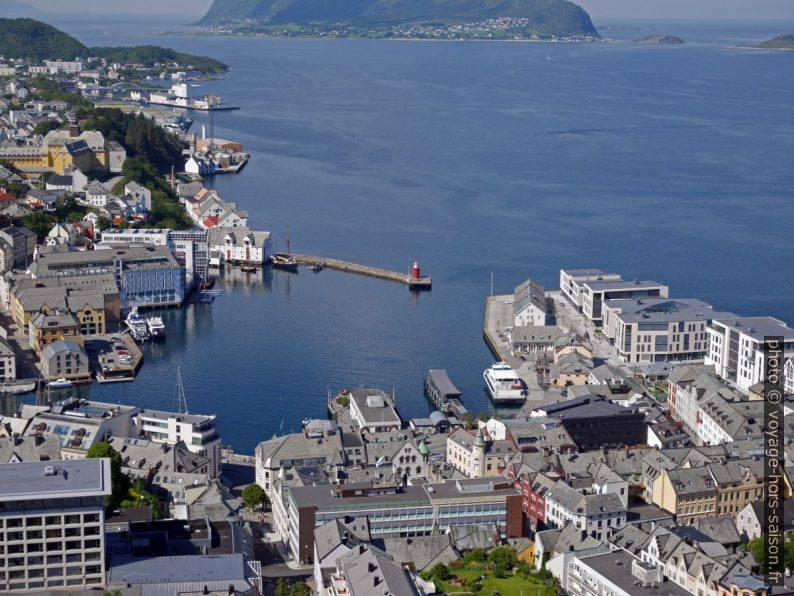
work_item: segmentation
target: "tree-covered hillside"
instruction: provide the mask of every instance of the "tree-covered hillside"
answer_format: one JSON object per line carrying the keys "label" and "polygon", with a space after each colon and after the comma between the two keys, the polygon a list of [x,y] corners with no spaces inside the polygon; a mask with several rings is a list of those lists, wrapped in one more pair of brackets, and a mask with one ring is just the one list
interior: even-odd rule
{"label": "tree-covered hillside", "polygon": [[327,22],[348,22],[362,24],[398,24],[431,20],[447,23],[484,20],[499,17],[529,18],[537,32],[549,35],[566,36],[584,35],[599,37],[588,14],[581,7],[567,0],[215,0],[200,23],[206,25],[229,23],[239,23],[250,19],[272,24]]}
{"label": "tree-covered hillside", "polygon": [[8,58],[29,58],[39,61],[47,59],[52,60],[72,60],[78,57],[87,57],[88,52],[86,46],[71,36],[45,23],[29,18],[9,19],[0,17],[0,54]]}
{"label": "tree-covered hillside", "polygon": [[107,47],[89,48],[73,37],[48,24],[30,18],[10,19],[0,18],[0,54],[8,58],[30,59],[35,61],[52,60],[72,60],[79,58],[99,57],[111,62],[138,64],[150,67],[157,63],[176,63],[185,68],[212,74],[225,71],[228,67],[221,62],[210,58],[181,53],[170,49],[152,45],[125,47]]}

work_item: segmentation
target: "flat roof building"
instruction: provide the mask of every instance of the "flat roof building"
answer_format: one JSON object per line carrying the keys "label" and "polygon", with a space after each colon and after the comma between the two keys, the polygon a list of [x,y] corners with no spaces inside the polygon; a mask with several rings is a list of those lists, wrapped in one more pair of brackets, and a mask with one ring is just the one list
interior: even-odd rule
{"label": "flat roof building", "polygon": [[595,323],[600,323],[603,317],[602,308],[604,302],[608,300],[668,297],[668,287],[651,280],[595,280],[583,282],[582,311],[585,316]]}
{"label": "flat roof building", "polygon": [[787,358],[794,356],[794,329],[787,326],[784,322],[772,317],[732,317],[712,321],[708,329],[709,338],[708,353],[705,358],[705,363],[714,365],[718,376],[725,380],[733,383],[746,394],[753,385],[764,379],[764,337],[777,336],[783,338],[781,368]]}
{"label": "flat roof building", "polygon": [[307,563],[312,560],[314,548],[314,529],[330,521],[346,517],[367,518],[371,539],[429,535],[436,530],[442,531],[457,526],[496,525],[503,538],[522,536],[521,498],[510,481],[501,476],[484,479],[451,480],[440,483],[412,485],[399,487],[395,484],[350,484],[334,486],[325,485],[292,487],[288,488],[289,518],[289,548],[298,561]]}
{"label": "flat roof building", "polygon": [[0,566],[0,591],[27,593],[46,589],[77,590],[103,587],[105,583],[104,526],[104,497],[111,494],[110,459],[86,459],[86,460],[0,464],[0,544],[4,545],[4,565]]}
{"label": "flat roof building", "polygon": [[602,309],[603,327],[606,336],[615,346],[621,359],[629,363],[671,361],[703,361],[708,350],[708,327],[712,320],[733,317],[733,313],[714,311],[711,305],[693,298],[673,299],[660,297],[611,300],[604,301]]}
{"label": "flat roof building", "polygon": [[587,268],[583,269],[560,269],[560,288],[563,295],[581,312],[584,290],[583,283],[589,281],[596,281],[600,280],[613,281],[620,280],[621,276],[616,273],[608,273],[596,268]]}

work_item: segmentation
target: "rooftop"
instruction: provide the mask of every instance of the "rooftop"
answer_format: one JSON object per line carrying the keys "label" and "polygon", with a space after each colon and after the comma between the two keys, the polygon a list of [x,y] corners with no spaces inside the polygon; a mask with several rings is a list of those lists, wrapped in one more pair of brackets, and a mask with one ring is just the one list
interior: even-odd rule
{"label": "rooftop", "polygon": [[580,558],[580,562],[587,566],[623,591],[634,596],[689,596],[689,592],[668,579],[656,587],[647,587],[643,584],[635,585],[636,579],[632,573],[632,564],[640,560],[623,550],[619,550],[608,553]]}
{"label": "rooftop", "polygon": [[582,284],[596,292],[608,290],[626,290],[635,289],[658,288],[664,286],[661,283],[653,280],[604,280],[602,281],[587,281]]}
{"label": "rooftop", "polygon": [[84,459],[53,462],[33,462],[14,464],[0,464],[0,501],[8,501],[32,499],[93,496],[109,495],[111,491],[110,476],[110,459]]}
{"label": "rooftop", "polygon": [[617,316],[626,323],[647,322],[708,321],[715,319],[733,317],[733,313],[714,311],[712,306],[700,300],[692,298],[677,299],[661,298],[642,298],[640,299],[631,299],[609,300],[605,303],[608,308],[617,309],[621,311]]}
{"label": "rooftop", "polygon": [[790,328],[782,321],[773,317],[732,317],[713,321],[730,329],[751,337],[762,344],[765,336],[783,336],[785,341],[794,341],[794,329]]}

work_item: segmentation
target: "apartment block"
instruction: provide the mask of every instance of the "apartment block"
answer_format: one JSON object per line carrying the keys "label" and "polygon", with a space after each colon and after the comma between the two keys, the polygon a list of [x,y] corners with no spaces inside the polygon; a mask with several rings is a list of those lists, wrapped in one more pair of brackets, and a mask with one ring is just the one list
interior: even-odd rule
{"label": "apartment block", "polygon": [[598,269],[591,268],[587,269],[560,269],[560,286],[562,294],[581,312],[584,294],[584,290],[583,283],[593,281],[618,281],[622,279],[620,274],[614,273],[608,273]]}
{"label": "apartment block", "polygon": [[582,311],[585,316],[595,323],[601,323],[603,316],[603,303],[610,300],[636,299],[668,297],[668,287],[663,285],[658,282],[650,280],[597,280],[583,282]]}
{"label": "apartment block", "polygon": [[743,392],[748,392],[750,387],[764,379],[764,337],[778,336],[783,338],[783,359],[794,356],[794,330],[778,319],[771,317],[732,317],[727,319],[714,320],[708,328],[709,338],[708,352],[704,360],[705,364],[713,364],[719,377],[734,384]]}
{"label": "apartment block", "polygon": [[173,445],[183,440],[189,451],[206,457],[212,461],[211,472],[212,477],[217,477],[220,469],[221,457],[221,440],[216,430],[214,414],[209,416],[177,413],[151,410],[144,410],[137,414],[137,423],[139,432],[144,436],[155,442]]}
{"label": "apartment block", "polygon": [[608,300],[603,303],[602,311],[603,329],[606,336],[616,347],[620,358],[628,363],[638,363],[668,361],[703,361],[708,351],[708,327],[712,320],[733,317],[732,313],[714,311],[711,305],[696,299],[669,299],[661,297],[630,299]]}
{"label": "apartment block", "polygon": [[104,497],[111,493],[110,459],[92,459],[91,460],[0,464],[0,580],[0,591],[27,593],[42,590],[86,590],[105,586],[104,521]]}

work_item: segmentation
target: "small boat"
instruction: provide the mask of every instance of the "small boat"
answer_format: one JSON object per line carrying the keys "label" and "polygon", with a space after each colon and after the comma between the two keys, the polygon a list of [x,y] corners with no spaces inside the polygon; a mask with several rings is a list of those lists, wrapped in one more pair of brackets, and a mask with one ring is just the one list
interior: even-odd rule
{"label": "small boat", "polygon": [[133,338],[138,341],[145,341],[150,338],[146,319],[137,312],[137,307],[132,307],[125,321],[126,324]]}
{"label": "small boat", "polygon": [[323,265],[320,263],[315,263],[308,268],[313,272],[317,273],[323,270]]}
{"label": "small boat", "polygon": [[297,272],[299,265],[293,257],[287,254],[277,253],[270,258],[271,263],[274,268],[295,272]]}
{"label": "small boat", "polygon": [[153,316],[146,319],[146,326],[150,338],[155,341],[165,339],[166,333],[165,326],[161,317],[157,316]]}
{"label": "small boat", "polygon": [[68,388],[73,385],[72,381],[68,380],[64,378],[59,378],[54,381],[50,381],[48,384],[49,387],[53,389]]}
{"label": "small boat", "polygon": [[0,394],[21,394],[33,392],[36,388],[36,380],[19,380],[17,381],[11,381],[4,383],[0,383]]}
{"label": "small boat", "polygon": [[526,401],[527,390],[525,384],[514,370],[504,362],[497,362],[484,371],[483,376],[485,380],[489,394],[495,403],[522,402]]}

